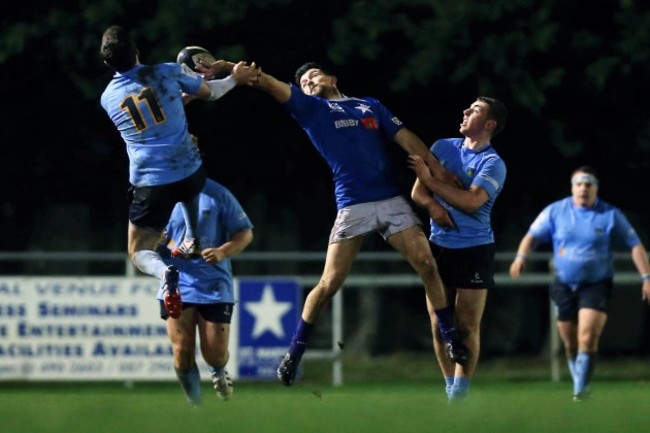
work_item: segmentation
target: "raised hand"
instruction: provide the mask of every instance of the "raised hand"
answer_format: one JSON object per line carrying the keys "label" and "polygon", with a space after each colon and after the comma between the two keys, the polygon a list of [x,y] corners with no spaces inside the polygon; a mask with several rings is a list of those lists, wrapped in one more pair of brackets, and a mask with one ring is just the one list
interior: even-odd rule
{"label": "raised hand", "polygon": [[254,85],[258,81],[261,70],[254,62],[250,65],[243,61],[241,61],[234,65],[231,74],[235,79],[239,85]]}
{"label": "raised hand", "polygon": [[195,69],[196,71],[201,73],[206,79],[210,80],[222,75],[231,73],[235,64],[231,62],[224,60],[217,60],[213,62],[210,62],[204,59],[198,59]]}

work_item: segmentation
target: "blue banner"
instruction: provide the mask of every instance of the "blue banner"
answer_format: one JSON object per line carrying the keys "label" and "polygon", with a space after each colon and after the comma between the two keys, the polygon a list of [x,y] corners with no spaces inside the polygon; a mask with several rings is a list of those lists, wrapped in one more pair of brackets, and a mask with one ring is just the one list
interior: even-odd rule
{"label": "blue banner", "polygon": [[300,316],[302,290],[297,280],[267,279],[251,279],[239,278],[239,337],[237,353],[238,378],[243,379],[275,379],[277,366],[287,350]]}

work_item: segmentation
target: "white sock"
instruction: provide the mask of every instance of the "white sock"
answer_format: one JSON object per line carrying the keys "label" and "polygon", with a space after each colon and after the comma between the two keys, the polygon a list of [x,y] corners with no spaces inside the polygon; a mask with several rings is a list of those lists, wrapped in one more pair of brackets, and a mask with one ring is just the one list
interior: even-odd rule
{"label": "white sock", "polygon": [[151,250],[142,250],[135,253],[133,257],[133,263],[139,270],[146,274],[150,275],[163,281],[167,266],[163,261],[159,254]]}

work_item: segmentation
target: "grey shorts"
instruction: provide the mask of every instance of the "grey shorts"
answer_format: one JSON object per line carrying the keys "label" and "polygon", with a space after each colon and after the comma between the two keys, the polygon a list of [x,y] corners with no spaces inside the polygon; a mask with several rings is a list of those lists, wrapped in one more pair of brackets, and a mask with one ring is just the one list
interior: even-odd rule
{"label": "grey shorts", "polygon": [[329,238],[329,243],[336,243],[373,232],[378,232],[385,239],[396,233],[416,225],[422,225],[422,222],[404,197],[398,196],[385,200],[353,205],[339,210]]}

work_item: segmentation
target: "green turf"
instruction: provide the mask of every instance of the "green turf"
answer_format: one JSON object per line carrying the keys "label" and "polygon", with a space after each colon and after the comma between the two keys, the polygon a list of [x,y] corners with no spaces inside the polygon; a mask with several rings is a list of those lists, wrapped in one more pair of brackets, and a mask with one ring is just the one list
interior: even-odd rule
{"label": "green turf", "polygon": [[119,383],[16,383],[0,382],[0,433],[290,433],[408,433],[412,432],[525,433],[634,433],[648,431],[650,424],[650,370],[646,359],[600,361],[592,386],[594,392],[591,401],[576,404],[571,401],[571,385],[564,367],[561,382],[551,382],[548,360],[506,358],[482,361],[472,384],[470,398],[463,404],[448,405],[444,391],[444,385],[432,355],[398,354],[383,358],[357,356],[344,359],[345,384],[341,387],[331,387],[331,363],[324,361],[305,361],[303,375],[292,388],[287,388],[275,383],[237,381],[233,400],[224,403],[217,398],[204,377],[204,405],[199,409],[189,409],[176,382],[153,383],[139,382],[129,386]]}
{"label": "green turf", "polygon": [[449,405],[439,382],[401,384],[397,383],[350,384],[340,387],[311,384],[306,380],[290,388],[277,384],[238,382],[233,400],[226,402],[219,401],[206,383],[204,389],[204,405],[198,409],[190,409],[185,403],[178,385],[171,383],[137,383],[131,388],[115,384],[88,384],[0,385],[0,417],[3,433],[101,433],[105,432],[164,433],[240,432],[244,433],[341,432],[438,432],[442,433],[465,432],[546,432],[550,433],[567,432],[646,432],[650,418],[650,383],[643,381],[606,381],[593,383],[594,394],[589,402],[573,403],[570,398],[570,384],[565,382],[477,380],[471,391],[471,396],[465,403]]}

